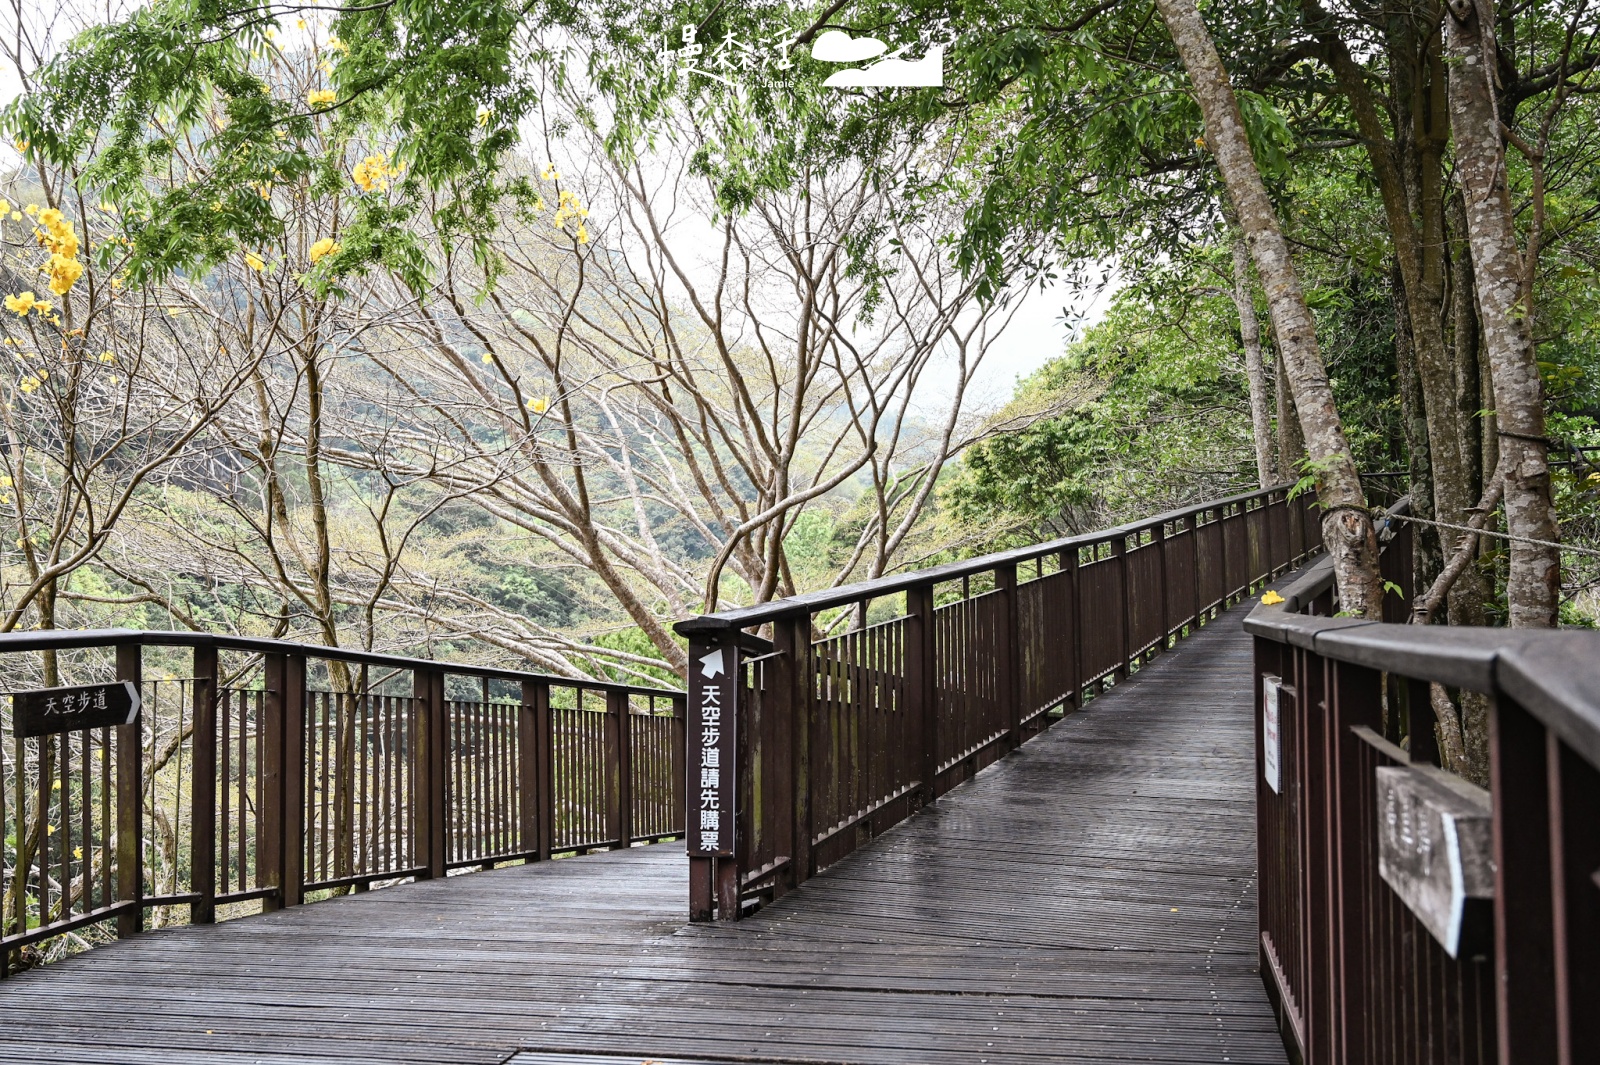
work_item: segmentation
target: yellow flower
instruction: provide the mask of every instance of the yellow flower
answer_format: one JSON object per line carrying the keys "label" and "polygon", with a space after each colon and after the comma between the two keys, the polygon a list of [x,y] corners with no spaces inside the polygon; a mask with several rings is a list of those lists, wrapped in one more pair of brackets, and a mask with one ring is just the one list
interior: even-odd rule
{"label": "yellow flower", "polygon": [[303,18],[297,19],[297,28],[301,30],[306,30],[307,26],[306,20]]}
{"label": "yellow flower", "polygon": [[578,243],[585,244],[588,242],[588,233],[585,225],[580,222],[576,236]]}
{"label": "yellow flower", "polygon": [[336,254],[341,250],[341,245],[330,237],[318,239],[309,249],[310,262],[314,265],[327,255]]}
{"label": "yellow flower", "polygon": [[328,42],[328,48],[346,55],[350,52],[350,47],[336,35],[330,35]]}
{"label": "yellow flower", "polygon": [[493,361],[493,357],[491,353],[485,352],[481,357],[482,364],[491,364]]}
{"label": "yellow flower", "polygon": [[25,315],[36,306],[36,299],[33,291],[26,291],[19,294],[6,296],[4,302],[5,308],[21,317]]}
{"label": "yellow flower", "polygon": [[264,35],[268,41],[275,39],[276,31],[273,27],[268,27],[265,31]]}
{"label": "yellow flower", "polygon": [[259,272],[264,270],[266,264],[262,258],[252,252],[247,252],[244,257],[245,264],[252,269]]}
{"label": "yellow flower", "polygon": [[116,357],[113,351],[108,350],[103,352],[98,356],[98,360],[103,363],[112,363],[116,361]]}
{"label": "yellow flower", "polygon": [[363,159],[352,171],[352,177],[356,184],[364,190],[369,192],[374,190],[387,191],[389,186],[387,178],[399,171],[390,171],[385,155],[372,155]]}
{"label": "yellow flower", "polygon": [[4,215],[12,210],[11,204],[6,200],[0,197],[0,215]]}
{"label": "yellow flower", "polygon": [[39,211],[38,205],[30,204],[24,208],[25,213],[31,216],[37,215]]}
{"label": "yellow flower", "polygon": [[493,113],[493,108],[488,106],[480,106],[477,110],[476,116],[477,118],[477,125],[481,127],[485,126],[488,122]]}
{"label": "yellow flower", "polygon": [[553,162],[547,162],[541,174],[542,180],[560,180],[560,175]]}
{"label": "yellow flower", "polygon": [[1260,602],[1265,605],[1278,605],[1285,602],[1284,598],[1275,591],[1269,590],[1261,596]]}
{"label": "yellow flower", "polygon": [[50,290],[58,296],[65,295],[72,287],[84,271],[83,264],[76,259],[55,253],[50,259]]}
{"label": "yellow flower", "polygon": [[528,408],[535,414],[543,414],[548,410],[550,403],[548,396],[539,396],[528,399],[527,404]]}
{"label": "yellow flower", "polygon": [[74,858],[81,861],[83,857],[83,852],[81,847],[74,847]]}
{"label": "yellow flower", "polygon": [[60,224],[64,217],[60,210],[52,207],[41,210],[37,215],[37,220],[40,225],[47,228],[52,228]]}
{"label": "yellow flower", "polygon": [[331,104],[337,100],[337,93],[330,89],[318,89],[309,91],[306,98],[309,106],[316,107]]}
{"label": "yellow flower", "polygon": [[10,213],[10,217],[12,221],[20,221],[25,216],[19,211],[13,209]]}

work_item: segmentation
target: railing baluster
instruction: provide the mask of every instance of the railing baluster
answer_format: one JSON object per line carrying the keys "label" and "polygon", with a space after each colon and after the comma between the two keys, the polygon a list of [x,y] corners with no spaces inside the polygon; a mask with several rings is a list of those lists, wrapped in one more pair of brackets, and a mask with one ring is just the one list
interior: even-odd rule
{"label": "railing baluster", "polygon": [[196,646],[193,653],[193,682],[191,692],[193,707],[191,810],[191,889],[200,896],[190,907],[191,924],[209,924],[215,920],[217,799],[217,743],[218,739],[217,702],[218,653],[214,647]]}
{"label": "railing baluster", "polygon": [[995,635],[994,666],[998,673],[996,694],[1002,705],[1001,717],[1007,731],[1007,749],[1014,749],[1022,744],[1022,719],[1021,650],[1019,640],[1019,609],[1017,585],[1017,564],[1011,563],[996,568],[994,572],[996,591],[1000,597],[1000,618]]}
{"label": "railing baluster", "polygon": [[[136,935],[144,929],[143,818],[143,714],[131,724],[116,726],[117,790],[117,901],[134,903],[132,908],[119,914],[116,923],[118,938]],[[121,644],[116,647],[117,680],[132,682],[135,691],[142,693],[142,648],[137,644]],[[20,759],[16,770],[21,773]]]}

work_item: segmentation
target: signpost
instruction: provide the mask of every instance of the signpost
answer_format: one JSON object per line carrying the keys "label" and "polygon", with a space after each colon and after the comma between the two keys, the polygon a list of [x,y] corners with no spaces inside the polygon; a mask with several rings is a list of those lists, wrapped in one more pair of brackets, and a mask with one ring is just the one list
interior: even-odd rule
{"label": "signpost", "polygon": [[700,857],[732,857],[734,849],[736,717],[737,647],[732,642],[714,646],[696,643],[691,649],[691,677],[689,713],[688,854]]}
{"label": "signpost", "polygon": [[136,721],[141,707],[141,699],[135,686],[130,680],[103,684],[48,689],[12,693],[14,735],[18,738],[29,738],[84,729],[128,725]]}

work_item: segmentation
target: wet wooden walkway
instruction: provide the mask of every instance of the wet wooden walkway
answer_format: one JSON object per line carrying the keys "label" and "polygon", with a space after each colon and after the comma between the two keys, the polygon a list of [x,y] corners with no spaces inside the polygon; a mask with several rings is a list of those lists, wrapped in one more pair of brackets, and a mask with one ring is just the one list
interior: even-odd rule
{"label": "wet wooden walkway", "polygon": [[768,909],[735,926],[685,926],[686,863],[678,846],[664,845],[409,885],[224,924],[151,933],[0,983],[0,1062],[513,1062],[517,1065],[679,1065],[722,1062],[959,1065],[1096,1061],[1284,1063],[1284,1054],[1257,971],[1249,643],[1235,609],[1116,689]]}

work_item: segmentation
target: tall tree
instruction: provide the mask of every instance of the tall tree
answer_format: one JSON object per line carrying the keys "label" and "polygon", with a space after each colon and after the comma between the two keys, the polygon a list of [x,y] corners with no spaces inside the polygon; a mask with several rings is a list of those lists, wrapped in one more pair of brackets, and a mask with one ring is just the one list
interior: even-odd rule
{"label": "tall tree", "polygon": [[1517,243],[1502,129],[1495,96],[1496,51],[1492,0],[1450,0],[1447,42],[1451,123],[1456,143],[1456,162],[1464,193],[1468,239],[1476,279],[1484,349],[1492,371],[1507,527],[1513,538],[1507,591],[1513,627],[1551,627],[1557,622],[1560,587],[1559,534],[1552,505],[1542,385],[1529,326],[1531,286],[1525,285],[1524,272],[1530,268]]}
{"label": "tall tree", "polygon": [[1376,536],[1351,450],[1338,412],[1316,336],[1316,324],[1306,301],[1274,208],[1258,169],[1233,87],[1207,26],[1192,0],[1157,0],[1157,5],[1188,74],[1204,118],[1207,144],[1215,157],[1260,276],[1317,483],[1319,502],[1325,506],[1322,527],[1324,544],[1333,560],[1342,609],[1352,616],[1375,616],[1381,611],[1383,584],[1379,574]]}

